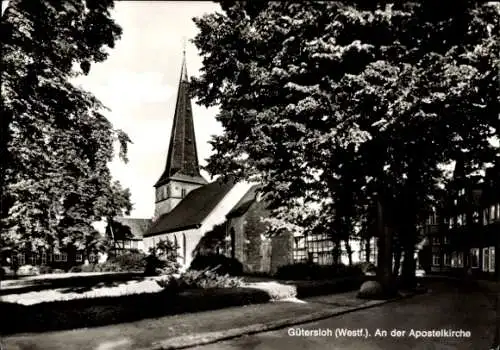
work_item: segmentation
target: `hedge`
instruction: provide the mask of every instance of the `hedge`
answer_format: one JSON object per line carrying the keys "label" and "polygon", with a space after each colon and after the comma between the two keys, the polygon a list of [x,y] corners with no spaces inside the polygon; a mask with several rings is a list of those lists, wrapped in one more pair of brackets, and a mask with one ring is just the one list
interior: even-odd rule
{"label": "hedge", "polygon": [[142,319],[159,317],[190,312],[197,312],[218,309],[227,307],[269,302],[270,297],[264,291],[248,288],[236,288],[234,289],[201,289],[189,290],[176,294],[164,292],[112,297],[70,300],[70,301],[42,303],[28,306],[19,304],[0,302],[0,314],[9,316],[9,321],[1,327],[1,334],[11,334],[23,332],[39,332],[101,326],[125,322],[132,322]]}

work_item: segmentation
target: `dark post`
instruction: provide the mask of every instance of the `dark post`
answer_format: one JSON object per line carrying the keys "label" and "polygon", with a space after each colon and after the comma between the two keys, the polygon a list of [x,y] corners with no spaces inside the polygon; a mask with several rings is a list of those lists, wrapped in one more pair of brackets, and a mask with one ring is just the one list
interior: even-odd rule
{"label": "dark post", "polygon": [[397,293],[393,279],[392,268],[392,231],[387,226],[385,222],[384,208],[380,198],[377,202],[377,215],[378,237],[379,235],[378,244],[379,249],[378,254],[378,278],[382,286],[384,294],[387,296],[391,296]]}

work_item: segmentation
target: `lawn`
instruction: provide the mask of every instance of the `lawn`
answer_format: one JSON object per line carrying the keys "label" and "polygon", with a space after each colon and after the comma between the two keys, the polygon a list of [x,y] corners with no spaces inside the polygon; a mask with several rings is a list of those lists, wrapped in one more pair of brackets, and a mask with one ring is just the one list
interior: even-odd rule
{"label": "lawn", "polygon": [[[105,281],[94,283],[90,283],[86,284],[82,283],[71,286],[67,286],[60,288],[53,288],[35,291],[30,291],[13,294],[1,295],[0,300],[4,302],[15,303],[26,305],[31,305],[46,302],[63,301],[81,299],[104,297],[111,297],[147,293],[156,293],[161,291],[162,289],[153,278],[149,277],[144,279],[121,281]],[[15,293],[15,289],[8,288]]]}
{"label": "lawn", "polygon": [[230,288],[187,289],[174,292],[166,291],[157,284],[156,280],[166,277],[145,277],[139,274],[109,273],[77,273],[58,276],[39,276],[10,282],[0,290],[0,314],[11,314],[9,324],[2,328],[1,332],[5,334],[91,327],[134,321],[142,319],[246,305],[318,295],[337,293],[358,289],[362,281],[356,278],[342,279],[331,281],[259,281],[247,279],[242,287]]}

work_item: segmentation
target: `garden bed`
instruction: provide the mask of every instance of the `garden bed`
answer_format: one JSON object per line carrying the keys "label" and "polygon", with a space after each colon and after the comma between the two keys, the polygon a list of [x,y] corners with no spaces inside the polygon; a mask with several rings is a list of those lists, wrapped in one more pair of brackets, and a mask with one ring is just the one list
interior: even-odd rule
{"label": "garden bed", "polygon": [[104,272],[100,273],[73,273],[51,274],[29,277],[16,280],[0,281],[0,296],[11,294],[17,294],[42,291],[50,289],[67,288],[91,288],[104,285],[112,286],[114,284],[127,281],[144,279],[143,273],[135,272]]}
{"label": "garden bed", "polygon": [[32,305],[23,305],[16,303],[0,302],[0,314],[9,316],[9,322],[3,325],[1,330],[2,334],[10,334],[24,332],[41,332],[46,331],[100,326],[124,322],[132,322],[140,319],[151,318],[190,312],[204,311],[228,307],[268,302],[270,298],[266,292],[260,290],[248,288],[236,288],[232,289],[207,289],[187,290],[176,295],[163,292],[149,293],[112,297],[102,297],[40,303]]}
{"label": "garden bed", "polygon": [[[227,288],[190,288],[176,292],[166,292],[155,281],[166,277],[164,276],[131,279],[131,273],[126,279],[126,274],[116,274],[73,276],[67,279],[56,279],[50,280],[66,287],[47,289],[47,286],[42,286],[45,290],[36,291],[32,290],[25,293],[17,293],[16,289],[1,297],[0,314],[10,314],[8,324],[2,327],[1,332],[5,334],[24,332],[37,332],[88,327],[93,327],[177,314],[202,311],[267,302],[297,297],[302,298],[321,295],[340,293],[358,289],[364,279],[363,277],[346,277],[333,280],[307,281],[274,281],[246,283],[243,287]],[[107,278],[107,283],[103,282],[102,278]]]}
{"label": "garden bed", "polygon": [[356,276],[354,277],[348,277],[331,280],[303,281],[295,281],[290,283],[296,286],[297,290],[297,298],[303,298],[324,295],[340,293],[347,292],[359,289],[361,285],[367,278],[363,276]]}

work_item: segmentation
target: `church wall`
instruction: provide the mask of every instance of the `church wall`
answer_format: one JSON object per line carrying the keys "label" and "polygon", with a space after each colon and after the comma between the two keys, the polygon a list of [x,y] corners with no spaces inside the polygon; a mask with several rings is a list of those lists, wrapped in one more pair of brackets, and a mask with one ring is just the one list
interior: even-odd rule
{"label": "church wall", "polygon": [[177,198],[183,198],[183,194],[182,192],[183,188],[185,190],[184,197],[190,192],[195,189],[201,187],[201,185],[199,184],[193,184],[189,183],[172,181],[173,182],[169,183],[171,196]]}
{"label": "church wall", "polygon": [[254,202],[246,212],[242,216],[230,219],[229,224],[235,231],[235,256],[243,265],[244,272],[249,273],[274,273],[281,266],[293,263],[293,237],[290,233],[285,233],[277,237],[267,238],[267,224],[262,222],[262,218],[268,217],[269,212],[265,207],[265,202]]}
{"label": "church wall", "polygon": [[235,242],[234,240],[235,247],[234,258],[241,262],[245,269],[246,262],[245,245],[246,247],[244,231],[245,217],[241,215],[240,217],[230,218],[228,221],[228,234],[230,235],[232,230],[234,230],[235,238],[234,236]]}
{"label": "church wall", "polygon": [[268,212],[265,207],[265,204],[261,202],[254,202],[243,216],[244,218],[244,234],[246,245],[246,260],[244,265],[244,269],[251,273],[252,272],[265,273],[270,272],[270,268],[271,248],[268,241],[265,236],[267,232],[267,224],[262,222],[262,218],[267,216]]}
{"label": "church wall", "polygon": [[[200,241],[204,234],[212,230],[215,226],[225,222],[227,213],[233,208],[246,193],[251,186],[250,184],[242,182],[236,184],[217,205],[202,223],[200,228],[182,231],[180,231],[173,233],[162,234],[144,238],[144,245],[146,249],[158,243],[160,239],[167,239],[167,237],[173,238],[174,234],[177,238],[177,242],[181,245],[183,240],[182,234],[186,235],[186,253],[183,262],[186,266],[190,265],[199,247]],[[180,247],[180,252],[182,252],[184,248]]]}
{"label": "church wall", "polygon": [[181,200],[190,192],[195,189],[201,187],[201,184],[196,184],[174,181],[168,183],[161,186],[156,189],[156,195],[155,212],[154,217],[155,219],[164,214],[169,212],[178,205]]}

